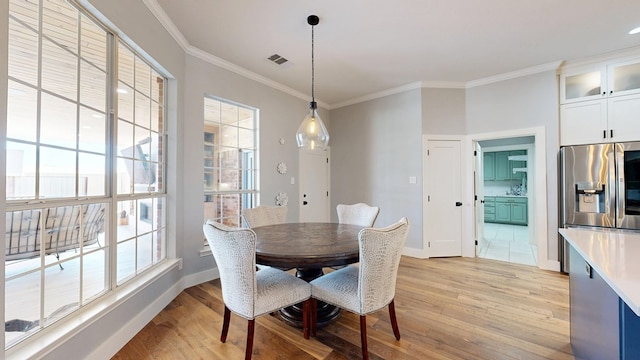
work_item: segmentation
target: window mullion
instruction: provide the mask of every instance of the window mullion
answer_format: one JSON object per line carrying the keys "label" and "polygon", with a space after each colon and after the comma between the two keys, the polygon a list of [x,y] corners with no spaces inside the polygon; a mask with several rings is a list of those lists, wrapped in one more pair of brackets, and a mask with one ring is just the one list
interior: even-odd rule
{"label": "window mullion", "polygon": [[117,97],[118,77],[118,51],[117,47],[118,39],[113,33],[107,32],[108,41],[107,50],[108,77],[106,93],[108,97],[107,102],[107,114],[108,128],[105,141],[108,145],[107,151],[107,155],[110,160],[106,165],[108,177],[106,184],[108,187],[108,194],[111,200],[110,212],[109,233],[107,247],[108,253],[106,254],[107,274],[108,289],[112,290],[116,288],[117,284],[117,235],[118,217],[117,213],[118,209],[117,182],[117,155],[116,151],[117,147],[118,111]]}

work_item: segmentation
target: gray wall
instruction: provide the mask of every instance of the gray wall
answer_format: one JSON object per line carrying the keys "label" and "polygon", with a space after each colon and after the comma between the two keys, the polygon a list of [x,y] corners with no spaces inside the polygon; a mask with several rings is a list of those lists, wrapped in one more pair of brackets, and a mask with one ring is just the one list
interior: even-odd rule
{"label": "gray wall", "polygon": [[444,89],[424,88],[422,91],[422,130],[423,134],[438,135],[464,135],[466,127],[465,89]]}
{"label": "gray wall", "polygon": [[[376,221],[376,226],[386,226],[404,217],[408,218],[411,227],[406,246],[422,249],[422,201],[421,90],[417,89],[337,109],[331,111],[332,124],[331,133],[331,204],[333,209],[340,203],[350,204],[361,202],[380,207],[380,213]],[[409,184],[408,178],[412,176],[417,177],[417,184]],[[337,214],[332,210],[332,220],[337,222]]]}
{"label": "gray wall", "polygon": [[[287,221],[297,221],[299,215],[298,202],[298,150],[295,140],[295,132],[308,111],[308,102],[299,99],[236,74],[216,67],[198,58],[186,55],[186,79],[184,92],[185,114],[183,121],[185,142],[184,146],[183,175],[185,185],[181,194],[186,205],[184,212],[180,219],[183,223],[182,242],[184,249],[185,273],[190,274],[209,269],[213,266],[212,256],[201,258],[198,252],[202,249],[203,241],[202,225],[203,221],[203,192],[202,188],[203,168],[202,163],[204,107],[204,94],[217,97],[258,108],[259,112],[260,151],[259,155],[260,183],[260,203],[264,205],[275,205],[275,197],[281,190],[288,194],[289,200]],[[284,175],[278,174],[276,167],[279,162],[284,162],[287,166],[288,172]],[[329,113],[321,112],[321,117],[331,133]],[[291,177],[296,177],[295,185],[290,184]],[[279,143],[280,137],[286,140],[284,146]]]}
{"label": "gray wall", "polygon": [[547,176],[547,223],[548,259],[557,260],[558,192],[557,179],[558,175],[557,166],[557,155],[559,147],[559,126],[558,85],[556,71],[549,71],[468,89],[466,98],[467,110],[467,134],[479,134],[509,130],[529,128],[540,126],[545,126]]}
{"label": "gray wall", "polygon": [[[404,216],[408,217],[412,227],[406,246],[422,249],[422,134],[470,134],[540,126],[547,127],[548,217],[550,258],[554,257],[557,221],[556,153],[558,146],[557,82],[554,73],[550,72],[468,89],[418,89],[330,111],[321,110],[321,115],[331,133],[331,199],[333,209],[339,203],[365,202],[382,208],[376,225],[385,226]],[[102,335],[117,332],[120,326],[184,277],[214,268],[212,257],[199,257],[198,251],[202,248],[202,155],[203,99],[205,93],[260,108],[260,134],[261,204],[272,204],[276,192],[285,191],[289,194],[289,222],[298,219],[298,187],[290,184],[290,176],[297,176],[298,168],[294,134],[307,109],[307,102],[209,64],[197,58],[187,55],[158,22],[141,1],[115,0],[90,0],[84,4],[95,7],[120,30],[168,71],[171,75],[168,108],[170,113],[169,144],[173,149],[168,162],[169,208],[169,237],[177,242],[175,256],[184,258],[184,269],[169,272],[149,287],[135,294],[117,309],[70,339],[50,354],[49,358],[84,358],[105,339]],[[281,161],[287,164],[289,171],[285,176],[277,174],[274,166]],[[6,6],[0,8],[0,16],[6,17]],[[417,184],[408,184],[411,176],[417,177]],[[277,143],[281,136],[286,141],[284,145]],[[338,219],[332,210],[332,220]]]}
{"label": "gray wall", "polygon": [[[196,275],[212,270],[215,266],[212,256],[201,257],[199,252],[203,247],[202,225],[203,221],[203,168],[202,164],[203,142],[204,96],[207,94],[258,108],[260,119],[260,167],[261,204],[275,205],[275,195],[282,190],[289,194],[289,221],[298,220],[298,153],[295,141],[295,132],[308,110],[308,101],[297,98],[213,65],[193,56],[187,55],[141,1],[115,0],[91,0],[83,3],[89,9],[95,8],[100,13],[99,18],[135,43],[139,50],[149,55],[170,74],[167,109],[169,113],[168,135],[170,148],[167,173],[168,195],[168,217],[169,241],[175,241],[175,250],[169,254],[183,259],[184,269],[170,271],[121,304],[107,315],[72,337],[51,352],[47,357],[52,359],[75,358],[86,358],[109,336],[117,332],[126,323],[164,293],[191,275]],[[330,113],[324,109],[319,109],[321,117],[331,133]],[[287,163],[288,173],[284,175],[277,174],[276,165],[281,161]],[[290,185],[290,177],[296,177],[296,185]],[[2,6],[0,15],[6,17],[6,9]],[[278,144],[280,137],[285,139],[285,145]]]}

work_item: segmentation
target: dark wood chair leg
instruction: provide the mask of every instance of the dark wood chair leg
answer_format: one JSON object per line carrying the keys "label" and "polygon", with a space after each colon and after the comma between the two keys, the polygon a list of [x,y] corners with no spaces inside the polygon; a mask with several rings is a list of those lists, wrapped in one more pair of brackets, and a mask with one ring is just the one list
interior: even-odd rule
{"label": "dark wood chair leg", "polygon": [[317,333],[317,299],[313,298],[311,300],[311,336],[315,337]]}
{"label": "dark wood chair leg", "polygon": [[220,340],[223,344],[226,340],[226,339],[229,327],[230,317],[230,311],[227,307],[226,304],[224,310],[223,322],[223,326],[221,335]]}
{"label": "dark wood chair leg", "polygon": [[309,339],[310,327],[309,329],[310,324],[311,310],[311,299],[307,299],[303,304],[303,331],[304,337],[305,339]]}
{"label": "dark wood chair leg", "polygon": [[395,310],[394,301],[392,300],[388,305],[391,323],[396,340],[400,340],[400,334],[397,322]]}
{"label": "dark wood chair leg", "polygon": [[245,360],[250,360],[252,357],[253,340],[254,336],[255,323],[255,319],[253,319],[248,321],[247,335],[246,350]]}
{"label": "dark wood chair leg", "polygon": [[362,350],[363,360],[369,360],[367,344],[366,323],[366,316],[364,315],[360,315],[360,322],[361,340],[361,344]]}

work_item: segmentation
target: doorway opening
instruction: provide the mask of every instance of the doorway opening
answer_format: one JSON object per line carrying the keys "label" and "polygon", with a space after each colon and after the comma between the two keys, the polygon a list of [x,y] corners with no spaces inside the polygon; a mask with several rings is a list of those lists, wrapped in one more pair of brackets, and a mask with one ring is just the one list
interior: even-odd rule
{"label": "doorway opening", "polygon": [[475,256],[492,259],[535,266],[537,265],[537,243],[532,233],[534,226],[530,226],[532,221],[529,197],[535,195],[535,187],[528,187],[528,180],[533,169],[530,157],[535,151],[535,136],[523,136],[510,138],[483,140],[477,142],[477,146],[481,155],[478,160],[482,170],[482,178],[477,182],[478,193],[482,194],[480,201],[483,206],[483,212],[478,214],[477,236],[478,244]]}

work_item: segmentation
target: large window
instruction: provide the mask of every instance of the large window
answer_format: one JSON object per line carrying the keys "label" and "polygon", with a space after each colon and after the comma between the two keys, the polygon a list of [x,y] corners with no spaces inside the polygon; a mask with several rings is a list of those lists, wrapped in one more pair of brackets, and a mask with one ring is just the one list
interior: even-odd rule
{"label": "large window", "polygon": [[240,226],[242,209],[254,207],[258,190],[258,172],[256,167],[257,159],[257,110],[222,100],[205,97],[204,102],[204,212],[205,220],[212,219],[230,226]]}
{"label": "large window", "polygon": [[75,6],[73,1],[57,0],[9,0],[9,20],[6,194],[7,198],[5,251],[5,336],[7,346],[11,346],[108,292],[166,258],[165,222],[165,154],[164,77],[104,26]]}

